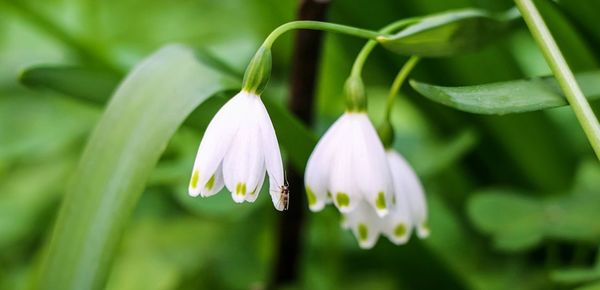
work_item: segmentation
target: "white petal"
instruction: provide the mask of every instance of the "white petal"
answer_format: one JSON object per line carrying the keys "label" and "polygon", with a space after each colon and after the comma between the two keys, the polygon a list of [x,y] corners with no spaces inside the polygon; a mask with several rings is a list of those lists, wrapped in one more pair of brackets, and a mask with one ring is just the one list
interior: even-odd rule
{"label": "white petal", "polygon": [[352,212],[362,198],[357,190],[355,176],[353,176],[353,165],[352,154],[353,146],[351,145],[354,137],[353,130],[355,128],[354,119],[348,114],[344,114],[340,119],[339,130],[331,137],[341,141],[349,142],[351,144],[338,144],[335,149],[331,162],[329,184],[328,188],[332,195],[333,201],[340,212],[345,213]]}
{"label": "white petal", "polygon": [[408,196],[407,189],[402,181],[403,180],[402,173],[398,168],[400,166],[394,157],[389,155],[393,153],[393,150],[387,150],[386,155],[393,181],[394,197],[390,212],[385,218],[385,223],[383,231],[390,241],[397,245],[406,243],[409,239],[413,226],[413,222],[411,218],[411,214],[408,203]]}
{"label": "white petal", "polygon": [[243,110],[247,97],[246,93],[241,92],[232,98],[218,111],[209,124],[200,143],[195,161],[191,180],[188,191],[191,196],[196,196],[200,194],[201,190],[213,176],[221,163],[225,154],[228,150],[234,137],[236,134],[239,126],[241,113]]}
{"label": "white petal", "polygon": [[387,155],[391,166],[393,166],[392,170],[399,176],[399,180],[406,192],[406,199],[408,202],[408,207],[410,211],[411,218],[417,230],[417,235],[421,238],[426,238],[429,234],[429,229],[427,223],[427,207],[423,187],[419,179],[412,168],[400,154],[392,150],[388,150]]}
{"label": "white petal", "polygon": [[226,186],[231,193],[234,201],[240,203],[246,200],[246,195],[253,191],[262,175],[264,159],[259,136],[259,118],[258,109],[255,96],[249,95],[243,113],[243,117],[236,135],[233,140],[231,145],[223,160],[223,174]]}
{"label": "white petal", "polygon": [[259,104],[257,105],[260,124],[260,134],[261,144],[264,151],[265,164],[267,172],[269,176],[269,190],[274,206],[279,210],[283,210],[283,204],[281,204],[280,188],[284,185],[284,178],[283,165],[277,137],[270,118],[264,104],[259,100]]}
{"label": "white petal", "polygon": [[353,212],[345,214],[345,223],[347,227],[351,228],[354,235],[358,241],[361,248],[366,249],[372,248],[376,243],[381,232],[383,221],[376,213],[372,207],[364,201],[359,201],[357,206]]}
{"label": "white petal", "polygon": [[393,189],[391,177],[385,154],[384,148],[375,129],[365,113],[361,113],[351,115],[355,120],[356,125],[353,133],[355,138],[353,144],[354,148],[353,153],[353,159],[354,179],[359,190],[367,202],[372,205],[375,210],[380,217],[385,216],[391,203],[391,198],[393,194]]}
{"label": "white petal", "polygon": [[263,185],[265,179],[266,171],[264,166],[264,162],[263,161],[262,167],[257,171],[261,174],[259,177],[255,186],[252,191],[249,186],[248,190],[251,190],[247,195],[246,196],[245,200],[248,202],[254,202],[257,198]]}
{"label": "white petal", "polygon": [[341,146],[341,138],[337,138],[337,133],[342,126],[340,126],[342,118],[339,118],[326,132],[319,141],[310,156],[308,160],[305,172],[305,183],[307,196],[310,210],[314,211],[318,211],[322,210],[329,199],[328,196],[328,189],[332,160],[335,153],[338,147]]}
{"label": "white petal", "polygon": [[221,163],[213,175],[204,186],[200,188],[200,193],[202,197],[208,197],[213,195],[217,193],[223,189],[224,185],[222,163]]}

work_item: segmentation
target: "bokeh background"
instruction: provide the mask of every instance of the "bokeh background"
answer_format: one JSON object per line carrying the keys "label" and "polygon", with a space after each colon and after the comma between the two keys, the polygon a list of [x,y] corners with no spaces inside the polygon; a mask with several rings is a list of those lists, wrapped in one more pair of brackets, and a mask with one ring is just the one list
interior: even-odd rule
{"label": "bokeh background", "polygon": [[[301,234],[300,257],[295,281],[285,287],[291,289],[570,289],[581,287],[600,290],[600,263],[598,249],[600,238],[600,167],[569,107],[506,116],[484,116],[461,112],[427,100],[406,86],[395,107],[396,148],[412,163],[426,187],[432,235],[424,241],[413,237],[407,245],[395,246],[382,237],[374,250],[361,250],[350,232],[340,229],[340,216],[333,206],[320,213],[308,213]],[[0,0],[0,290],[28,289],[54,221],[62,197],[87,138],[104,108],[53,91],[29,89],[18,82],[21,70],[37,64],[65,64],[109,69],[119,78],[136,63],[165,44],[178,42],[206,51],[241,73],[266,34],[282,23],[295,19],[298,2],[289,0],[194,0],[108,1],[86,0]],[[275,273],[278,239],[278,220],[283,213],[275,212],[264,191],[255,204],[234,204],[226,192],[207,199],[187,197],[187,187],[191,166],[203,132],[182,127],[172,140],[152,176],[122,239],[106,288],[111,290],[224,289],[264,289]],[[441,85],[469,85],[546,75],[551,72],[522,22],[513,31],[480,52],[442,59],[424,59],[411,76],[415,79]],[[600,59],[600,30],[595,13],[600,12],[600,3],[594,0],[536,1],[574,71],[597,70]],[[394,20],[473,6],[499,12],[513,7],[512,1],[498,0],[374,0],[331,1],[327,15],[329,21],[376,30]],[[319,67],[315,133],[318,137],[345,110],[341,87],[364,40],[326,33]],[[369,113],[376,125],[380,121],[387,90],[405,58],[377,49],[367,63],[364,76],[369,96]],[[264,97],[284,103],[288,95],[293,33],[288,34],[275,43],[273,77]],[[292,191],[291,202],[300,202],[305,193]]]}

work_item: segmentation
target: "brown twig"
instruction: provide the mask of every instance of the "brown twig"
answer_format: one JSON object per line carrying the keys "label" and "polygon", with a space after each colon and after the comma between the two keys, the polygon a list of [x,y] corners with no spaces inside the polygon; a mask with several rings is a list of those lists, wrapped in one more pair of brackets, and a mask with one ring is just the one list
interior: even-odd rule
{"label": "brown twig", "polygon": [[[269,289],[276,289],[286,285],[294,284],[297,280],[301,248],[303,227],[306,210],[306,202],[304,193],[303,174],[288,166],[287,173],[290,184],[290,203],[288,211],[281,215],[279,227],[279,241],[277,257]],[[317,75],[317,69],[321,52],[322,32],[314,30],[298,30],[295,36],[290,92],[289,110],[308,126],[313,125],[314,97]],[[329,0],[301,0],[298,9],[298,20],[324,20]]]}

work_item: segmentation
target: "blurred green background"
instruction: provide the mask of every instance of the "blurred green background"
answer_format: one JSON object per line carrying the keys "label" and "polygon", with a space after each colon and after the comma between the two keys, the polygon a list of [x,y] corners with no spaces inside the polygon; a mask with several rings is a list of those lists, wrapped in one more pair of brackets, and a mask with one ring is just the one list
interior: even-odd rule
{"label": "blurred green background", "polygon": [[[350,232],[341,230],[339,213],[332,207],[309,216],[303,231],[298,279],[288,289],[575,289],[600,289],[600,167],[569,107],[505,116],[484,116],[461,112],[427,100],[406,86],[395,108],[396,148],[412,163],[426,187],[432,234],[426,241],[413,237],[407,245],[395,246],[382,237],[374,250],[360,250]],[[28,89],[17,82],[22,69],[39,64],[65,64],[101,68],[122,77],[130,67],[166,43],[177,42],[207,51],[241,73],[266,34],[282,23],[294,20],[298,3],[290,0],[188,0],[184,1],[0,0],[0,290],[28,289],[54,221],[60,201],[87,138],[101,114],[103,107],[49,91]],[[122,239],[106,289],[262,289],[270,281],[275,265],[279,212],[274,211],[264,191],[255,204],[234,204],[227,192],[208,199],[189,198],[186,184],[202,132],[183,126],[175,135],[154,172]],[[443,59],[425,59],[414,71],[411,78],[441,85],[468,85],[546,75],[551,72],[522,22],[511,33],[480,52]],[[597,70],[600,59],[600,30],[596,21],[600,3],[594,0],[536,1],[574,71]],[[375,30],[394,20],[471,6],[499,12],[513,7],[510,0],[377,0],[331,1],[327,20]],[[343,83],[364,40],[338,35],[326,34],[318,77],[316,129],[317,137],[344,111]],[[376,125],[380,122],[388,86],[405,59],[378,48],[367,62],[364,75],[369,95],[369,113]],[[265,97],[283,104],[287,97],[293,38],[290,32],[274,45],[273,76]],[[292,201],[306,197],[292,189]],[[598,113],[600,102],[591,103]]]}

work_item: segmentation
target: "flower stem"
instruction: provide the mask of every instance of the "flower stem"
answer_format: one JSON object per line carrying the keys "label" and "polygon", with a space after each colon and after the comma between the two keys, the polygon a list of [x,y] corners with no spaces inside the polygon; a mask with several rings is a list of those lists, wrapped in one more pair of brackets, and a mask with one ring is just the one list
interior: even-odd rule
{"label": "flower stem", "polygon": [[557,44],[532,0],[514,0],[521,13],[539,47],[540,47],[554,75],[557,80],[582,127],[590,143],[598,158],[600,159],[600,125],[590,106],[578,85],[573,74],[568,65]]}
{"label": "flower stem", "polygon": [[395,100],[395,98],[402,85],[414,67],[416,66],[420,59],[420,57],[416,56],[412,56],[404,65],[399,72],[393,82],[389,92],[386,105],[385,110],[384,120],[389,122],[392,108]]}
{"label": "flower stem", "polygon": [[[351,75],[360,77],[362,73],[363,68],[367,58],[378,43],[376,40],[369,40],[363,47],[356,58],[352,67]],[[383,34],[387,34],[391,33],[416,22],[421,18],[410,18],[397,21],[390,24],[378,31]]]}
{"label": "flower stem", "polygon": [[288,31],[296,29],[303,29],[318,30],[334,32],[345,34],[368,39],[375,39],[380,36],[386,36],[379,32],[343,25],[325,22],[301,20],[302,21],[294,21],[286,23],[273,30],[263,43],[263,46],[270,48],[276,39],[283,34]]}

